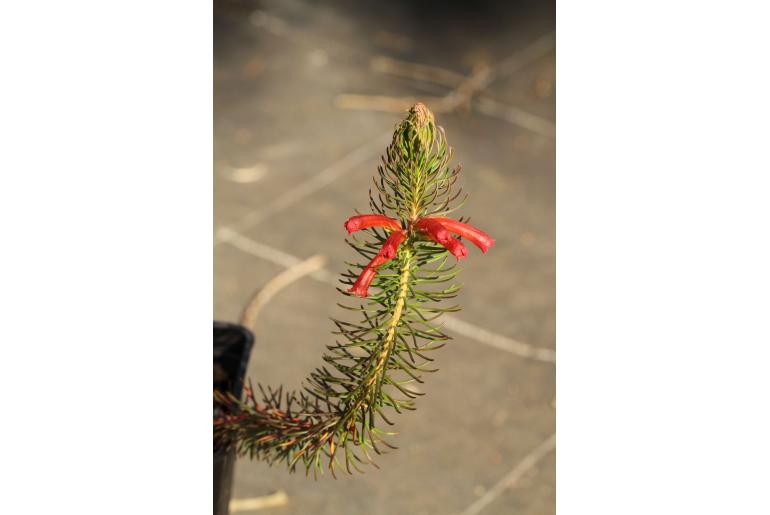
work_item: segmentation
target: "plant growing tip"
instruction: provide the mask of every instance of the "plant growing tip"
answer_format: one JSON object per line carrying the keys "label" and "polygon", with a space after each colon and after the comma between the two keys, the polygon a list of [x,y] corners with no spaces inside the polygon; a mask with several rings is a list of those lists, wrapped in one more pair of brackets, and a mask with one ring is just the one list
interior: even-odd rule
{"label": "plant growing tip", "polygon": [[244,400],[217,395],[214,402],[219,412],[214,421],[214,435],[218,445],[234,447],[241,455],[263,459],[270,463],[285,462],[291,472],[301,463],[308,472],[323,473],[322,459],[332,472],[343,462],[348,473],[362,463],[373,463],[371,453],[383,453],[385,447],[394,448],[383,438],[391,434],[378,429],[378,422],[392,424],[384,411],[414,410],[414,400],[419,394],[404,386],[411,381],[422,382],[421,374],[428,371],[429,353],[443,346],[449,337],[431,323],[442,313],[459,309],[438,304],[457,295],[459,285],[442,286],[453,279],[459,271],[446,261],[449,252],[459,261],[469,255],[466,247],[455,235],[469,240],[485,254],[495,243],[487,233],[447,216],[464,203],[456,184],[461,168],[449,168],[452,153],[442,128],[436,125],[432,112],[422,103],[415,104],[397,127],[374,181],[377,191],[369,196],[372,213],[352,216],[343,224],[349,235],[359,233],[348,242],[368,263],[351,266],[361,273],[349,270],[340,281],[349,287],[343,294],[367,298],[366,305],[342,306],[359,313],[359,322],[335,320],[337,342],[327,347],[324,365],[311,373],[299,391],[286,392],[259,385],[260,401],[250,387]]}

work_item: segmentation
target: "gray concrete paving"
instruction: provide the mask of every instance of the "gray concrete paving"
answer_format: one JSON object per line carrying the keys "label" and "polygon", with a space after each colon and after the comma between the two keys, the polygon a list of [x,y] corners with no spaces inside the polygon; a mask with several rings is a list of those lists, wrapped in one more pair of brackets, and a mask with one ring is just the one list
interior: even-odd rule
{"label": "gray concrete paving", "polygon": [[[303,259],[319,252],[329,257],[328,270],[337,275],[355,255],[344,243],[343,221],[357,208],[366,211],[368,186],[387,140],[382,138],[402,116],[397,113],[339,109],[334,102],[340,94],[434,97],[446,94],[450,87],[374,72],[369,65],[374,55],[434,65],[468,76],[480,61],[492,67],[555,29],[552,4],[474,3],[474,13],[440,3],[387,2],[367,4],[340,1],[320,2],[277,1],[219,2],[215,4],[214,123],[214,229],[230,228],[251,247],[214,239],[214,318],[234,321],[252,292],[286,267],[288,255]],[[250,499],[283,489],[290,499],[287,505],[258,512],[280,514],[424,514],[465,513],[555,431],[555,365],[525,358],[456,333],[452,342],[436,356],[440,372],[427,376],[417,411],[398,417],[394,443],[401,448],[377,459],[381,469],[368,468],[366,474],[313,480],[264,463],[238,460],[233,497]],[[496,247],[483,256],[473,248],[460,277],[465,286],[459,300],[464,308],[457,319],[537,348],[555,348],[555,140],[531,128],[471,108],[437,115],[463,168],[463,186],[472,196],[462,212],[497,239]],[[277,295],[261,314],[249,374],[255,380],[295,388],[320,359],[333,327],[327,318],[341,315],[335,304],[342,297],[326,282],[304,278]],[[555,123],[554,53],[551,49],[511,74],[495,79],[481,94],[547,124]],[[552,451],[482,507],[480,514],[547,514],[555,512],[555,457]],[[318,182],[319,172],[334,180]]]}

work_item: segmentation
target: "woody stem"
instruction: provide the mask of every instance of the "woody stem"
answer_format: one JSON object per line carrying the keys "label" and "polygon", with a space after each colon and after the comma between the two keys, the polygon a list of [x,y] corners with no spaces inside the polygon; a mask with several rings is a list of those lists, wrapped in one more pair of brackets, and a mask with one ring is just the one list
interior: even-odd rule
{"label": "woody stem", "polygon": [[354,415],[358,410],[376,402],[388,361],[394,347],[396,336],[396,331],[401,320],[406,299],[409,289],[409,280],[411,273],[411,265],[413,254],[411,249],[404,247],[404,260],[400,270],[399,289],[397,298],[376,363],[372,371],[360,385],[363,391],[351,408],[347,410],[345,414],[340,417],[340,422],[351,429],[356,420]]}
{"label": "woody stem", "polygon": [[377,383],[380,384],[383,376],[383,370],[391,353],[395,340],[396,330],[399,324],[408,291],[412,253],[410,249],[406,248],[404,252],[405,256],[400,272],[399,292],[383,345],[378,358],[378,361],[373,378],[377,378]]}

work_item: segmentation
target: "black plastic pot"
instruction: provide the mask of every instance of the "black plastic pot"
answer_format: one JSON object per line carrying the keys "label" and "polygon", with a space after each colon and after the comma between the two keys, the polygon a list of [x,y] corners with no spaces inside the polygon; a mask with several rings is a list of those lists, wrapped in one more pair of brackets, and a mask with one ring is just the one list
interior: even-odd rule
{"label": "black plastic pot", "polygon": [[[236,324],[215,321],[213,329],[213,389],[223,392],[230,392],[240,399],[243,389],[243,383],[251,350],[254,342],[254,335],[246,328]],[[214,446],[213,454],[213,477],[214,515],[228,515],[235,458],[234,451],[225,451]]]}

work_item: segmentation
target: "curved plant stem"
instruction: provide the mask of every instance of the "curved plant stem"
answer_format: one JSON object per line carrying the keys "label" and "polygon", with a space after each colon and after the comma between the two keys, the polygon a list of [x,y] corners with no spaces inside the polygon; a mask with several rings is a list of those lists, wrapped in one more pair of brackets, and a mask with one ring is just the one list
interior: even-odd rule
{"label": "curved plant stem", "polygon": [[381,380],[383,376],[383,371],[394,345],[396,334],[396,330],[400,322],[408,291],[411,261],[412,259],[411,250],[404,250],[404,258],[400,273],[399,287],[399,291],[397,299],[380,354],[377,369],[378,382],[381,384]]}
{"label": "curved plant stem", "polygon": [[[339,305],[360,315],[358,322],[334,319],[336,342],[326,347],[325,365],[315,369],[305,381],[300,390],[291,392],[258,385],[260,397],[250,385],[243,400],[215,393],[214,437],[217,445],[233,447],[242,455],[263,459],[270,463],[285,462],[293,472],[299,462],[316,474],[323,470],[322,457],[333,474],[338,463],[343,460],[348,473],[364,462],[373,463],[370,451],[383,452],[382,446],[392,447],[384,438],[392,434],[379,429],[380,423],[392,425],[387,409],[398,413],[415,408],[414,399],[421,394],[408,387],[409,382],[422,382],[421,375],[433,359],[429,354],[450,338],[432,323],[441,313],[460,309],[456,306],[444,307],[439,303],[455,296],[460,287],[451,283],[459,270],[447,262],[448,254],[443,246],[427,239],[413,224],[423,216],[444,216],[457,207],[451,205],[461,193],[454,187],[460,168],[449,169],[451,154],[442,129],[435,124],[432,112],[418,103],[398,126],[375,179],[376,191],[369,199],[372,211],[396,219],[405,232],[405,237],[394,258],[380,265],[371,285],[376,290],[356,305]],[[378,253],[389,235],[381,229],[369,227],[347,241],[368,262]],[[341,279],[342,285],[353,285],[364,264],[352,263]],[[357,299],[345,290],[339,290],[350,299]]]}

